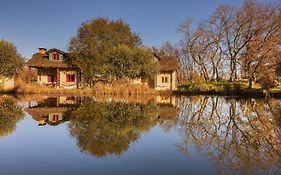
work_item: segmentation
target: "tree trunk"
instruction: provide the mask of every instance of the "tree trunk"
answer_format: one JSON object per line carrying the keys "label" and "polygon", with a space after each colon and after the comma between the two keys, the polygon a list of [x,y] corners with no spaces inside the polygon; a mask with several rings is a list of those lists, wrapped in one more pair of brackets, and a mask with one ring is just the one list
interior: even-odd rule
{"label": "tree trunk", "polygon": [[249,82],[248,89],[253,89],[253,86],[255,82],[255,78],[253,74],[252,76],[249,76],[248,80]]}
{"label": "tree trunk", "polygon": [[31,81],[31,67],[29,67],[28,72],[28,82],[30,85]]}

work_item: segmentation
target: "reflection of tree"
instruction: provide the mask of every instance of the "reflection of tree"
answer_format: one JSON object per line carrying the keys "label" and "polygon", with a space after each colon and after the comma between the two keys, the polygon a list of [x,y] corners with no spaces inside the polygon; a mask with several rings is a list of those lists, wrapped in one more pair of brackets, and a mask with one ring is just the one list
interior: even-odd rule
{"label": "reflection of tree", "polygon": [[93,155],[99,157],[110,155],[119,155],[128,149],[130,143],[137,140],[139,137],[141,132],[147,131],[156,124],[157,112],[156,105],[151,103],[146,105],[136,104],[130,104],[123,102],[119,102],[99,103],[86,98],[80,107],[74,112],[69,124],[70,134],[77,139],[77,143],[82,151]]}
{"label": "reflection of tree", "polygon": [[268,109],[271,114],[272,112],[273,117],[274,116],[278,126],[281,127],[281,102],[280,100],[270,99],[269,99],[268,103],[269,107]]}
{"label": "reflection of tree", "polygon": [[189,144],[192,143],[200,150],[202,154],[206,154],[218,167],[223,174],[235,174],[239,173],[243,174],[268,173],[274,169],[276,171],[280,171],[281,161],[280,157],[281,151],[281,128],[277,124],[276,119],[272,112],[270,105],[272,103],[266,103],[261,100],[243,100],[237,101],[232,99],[230,100],[226,100],[216,97],[205,97],[195,101],[191,99],[185,99],[182,104],[184,113],[180,116],[179,121],[181,132],[184,138],[184,142],[178,145],[180,150],[186,151]]}
{"label": "reflection of tree", "polygon": [[15,100],[11,97],[0,97],[0,137],[9,135],[10,134],[14,131],[16,127],[16,123],[23,118],[23,113],[21,109],[17,106]]}

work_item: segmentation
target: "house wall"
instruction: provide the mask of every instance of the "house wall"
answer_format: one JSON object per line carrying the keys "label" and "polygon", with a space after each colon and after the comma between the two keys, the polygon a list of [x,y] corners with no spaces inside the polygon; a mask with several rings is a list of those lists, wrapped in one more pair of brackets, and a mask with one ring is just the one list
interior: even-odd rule
{"label": "house wall", "polygon": [[59,99],[59,104],[76,104],[77,103],[77,99],[73,96],[60,96]]}
{"label": "house wall", "polygon": [[38,69],[38,71],[37,82],[42,85],[50,84],[52,83],[48,82],[48,75],[56,75],[55,69]]}
{"label": "house wall", "polygon": [[158,90],[176,90],[176,73],[175,71],[173,72],[165,72],[165,73],[163,72],[157,75],[156,74],[155,83],[155,89]]}
{"label": "house wall", "polygon": [[[68,89],[72,89],[77,88],[77,79],[79,78],[77,72],[78,71],[64,69],[60,69],[59,72],[60,88]],[[56,76],[56,69],[39,69],[38,72],[37,82],[42,85],[49,85],[53,83],[49,82],[48,81],[48,75],[52,75]],[[75,76],[75,81],[73,82],[67,82],[67,75],[70,74],[74,74]],[[54,85],[56,82],[55,80]]]}
{"label": "house wall", "polygon": [[[77,71],[69,70],[61,70],[60,73],[60,87],[67,89],[73,89],[77,88],[77,82],[78,76]],[[70,74],[75,75],[75,81],[73,82],[67,82],[67,75]]]}
{"label": "house wall", "polygon": [[15,85],[14,84],[14,77],[10,78],[2,77],[0,77],[0,89],[5,90],[11,90],[13,89]]}
{"label": "house wall", "polygon": [[177,90],[177,78],[176,80],[177,76],[176,74],[178,73],[175,71],[171,73],[173,74],[171,75],[172,77],[172,83],[171,81],[172,86],[172,90]]}
{"label": "house wall", "polygon": [[176,106],[177,105],[176,98],[175,96],[156,96],[156,103],[159,104],[168,104],[174,106]]}
{"label": "house wall", "polygon": [[147,87],[147,80],[144,80],[140,78],[136,78],[134,79],[129,79],[129,82],[132,84],[140,84],[138,85],[142,84],[140,85],[146,85]]}

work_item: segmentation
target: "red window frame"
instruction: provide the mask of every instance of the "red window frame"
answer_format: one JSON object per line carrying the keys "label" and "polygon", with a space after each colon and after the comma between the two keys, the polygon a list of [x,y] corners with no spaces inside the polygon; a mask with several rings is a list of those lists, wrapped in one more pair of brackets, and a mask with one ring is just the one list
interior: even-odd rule
{"label": "red window frame", "polygon": [[66,82],[75,82],[75,78],[76,78],[74,74],[67,74],[66,77]]}
{"label": "red window frame", "polygon": [[59,121],[59,114],[53,114],[52,117],[52,121]]}
{"label": "red window frame", "polygon": [[53,53],[52,57],[54,61],[55,60],[60,60],[60,54],[56,53]]}
{"label": "red window frame", "polygon": [[73,96],[70,96],[66,97],[66,100],[70,100],[74,101],[75,99],[75,97]]}
{"label": "red window frame", "polygon": [[56,82],[56,77],[53,75],[49,75],[47,76],[48,78],[48,82],[51,83]]}

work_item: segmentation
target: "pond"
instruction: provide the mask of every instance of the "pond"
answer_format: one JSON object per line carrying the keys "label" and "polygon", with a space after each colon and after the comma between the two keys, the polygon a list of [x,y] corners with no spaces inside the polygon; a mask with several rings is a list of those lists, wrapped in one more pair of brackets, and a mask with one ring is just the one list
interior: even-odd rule
{"label": "pond", "polygon": [[0,109],[0,174],[6,175],[23,174],[33,175],[56,174],[154,174],[238,174],[281,174],[281,100],[275,99],[239,99],[211,96],[194,96],[190,97],[178,96],[161,96],[151,97],[147,96],[113,97],[102,96],[98,97],[51,96],[25,96],[14,98],[23,113],[11,103],[15,100],[9,98],[8,102],[2,102]]}

